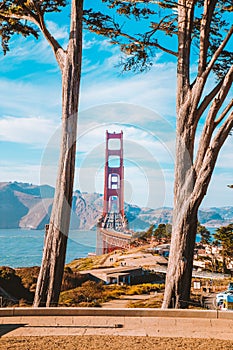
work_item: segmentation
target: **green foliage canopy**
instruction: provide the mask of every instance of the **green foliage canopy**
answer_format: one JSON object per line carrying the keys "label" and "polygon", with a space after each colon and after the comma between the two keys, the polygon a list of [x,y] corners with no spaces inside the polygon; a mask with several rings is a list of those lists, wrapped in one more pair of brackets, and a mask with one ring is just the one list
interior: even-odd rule
{"label": "green foliage canopy", "polygon": [[227,226],[223,226],[217,229],[215,235],[214,233],[214,237],[215,239],[217,244],[222,246],[224,256],[228,257],[233,258],[233,224],[231,224]]}
{"label": "green foliage canopy", "polygon": [[198,224],[197,229],[197,233],[201,235],[201,241],[199,241],[203,244],[208,244],[206,245],[210,244],[211,240],[211,235],[209,230],[204,226],[199,223]]}
{"label": "green foliage canopy", "polygon": [[233,224],[231,224],[227,226],[223,226],[217,229],[215,235],[214,233],[215,243],[217,245],[221,245],[222,248],[221,253],[223,260],[223,269],[225,273],[226,271],[226,261],[229,261],[233,259]]}
{"label": "green foliage canopy", "polygon": [[[85,12],[84,19],[87,28],[92,32],[109,37],[113,44],[118,44],[127,57],[122,59],[123,70],[142,71],[152,66],[156,48],[174,56],[178,56],[178,7],[179,5],[177,0],[152,1],[146,0],[142,1],[138,0],[132,1],[106,0],[102,0],[109,8],[114,10],[114,17],[90,10]],[[208,43],[205,47],[204,58],[204,65],[207,66],[213,55],[219,47],[225,37],[232,29],[228,14],[233,11],[232,0],[212,0],[211,12],[206,23],[205,39]],[[204,0],[195,1],[193,17],[190,24],[191,28],[191,42],[192,54],[196,55],[201,46],[200,41],[200,31],[205,14],[203,10]],[[213,66],[213,70],[218,78],[222,78],[228,70],[232,63],[233,57],[233,52],[224,48]],[[132,26],[117,18],[123,16],[125,20],[140,22],[140,30],[138,25],[136,25],[136,33],[131,30]],[[164,44],[164,35],[173,38],[170,48]]]}
{"label": "green foliage canopy", "polygon": [[45,29],[44,17],[45,13],[56,12],[60,12],[62,7],[66,6],[67,2],[68,1],[62,0],[55,1],[49,0],[38,1],[34,0],[5,0],[0,2],[0,32],[2,48],[5,55],[9,48],[9,42],[11,38],[14,34],[20,34],[26,37],[32,35],[37,39],[39,35],[38,27],[43,30]]}
{"label": "green foliage canopy", "polygon": [[171,238],[172,229],[172,225],[170,224],[159,224],[157,228],[156,228],[154,232],[154,236],[156,239],[157,240],[161,240],[163,238],[170,240]]}

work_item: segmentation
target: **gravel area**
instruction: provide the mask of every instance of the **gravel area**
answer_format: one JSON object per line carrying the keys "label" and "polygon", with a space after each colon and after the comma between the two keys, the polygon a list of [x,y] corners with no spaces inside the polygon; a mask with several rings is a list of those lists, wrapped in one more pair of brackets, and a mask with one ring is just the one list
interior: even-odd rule
{"label": "gravel area", "polygon": [[144,350],[148,349],[153,350],[173,350],[177,349],[182,350],[209,350],[207,349],[216,350],[233,350],[233,341],[211,339],[171,338],[148,337],[116,336],[55,336],[51,337],[47,336],[45,337],[5,337],[1,338],[0,345],[1,350],[46,350],[116,350],[128,349],[133,350]]}

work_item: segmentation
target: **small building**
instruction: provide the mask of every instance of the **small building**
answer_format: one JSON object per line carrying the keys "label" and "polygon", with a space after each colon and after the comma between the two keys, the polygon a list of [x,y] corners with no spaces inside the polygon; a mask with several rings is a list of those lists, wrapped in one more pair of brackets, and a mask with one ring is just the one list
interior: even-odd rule
{"label": "small building", "polygon": [[130,273],[112,273],[107,275],[107,284],[122,284],[120,283],[126,284],[130,284]]}
{"label": "small building", "polygon": [[167,258],[169,257],[170,249],[170,244],[162,244],[160,245],[159,245],[154,248],[152,249],[154,249],[154,253],[159,254],[159,255],[164,257]]}
{"label": "small building", "polygon": [[123,267],[100,269],[95,269],[86,271],[82,271],[79,273],[87,275],[88,279],[93,280],[97,282],[103,282],[106,284],[131,284],[135,279],[138,280],[142,279],[143,283],[144,277],[149,273],[146,271],[141,267],[130,267],[125,266]]}

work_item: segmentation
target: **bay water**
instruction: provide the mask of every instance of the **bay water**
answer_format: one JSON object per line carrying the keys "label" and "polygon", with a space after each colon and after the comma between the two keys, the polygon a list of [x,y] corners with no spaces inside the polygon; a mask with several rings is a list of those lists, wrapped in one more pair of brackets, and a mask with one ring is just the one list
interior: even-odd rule
{"label": "bay water", "polygon": [[[35,230],[13,229],[0,229],[0,266],[9,266],[13,268],[35,266],[40,266],[42,258],[44,239],[44,230]],[[85,257],[90,253],[94,253],[96,249],[96,231],[87,231],[71,230],[69,234],[66,258],[66,263],[70,262],[75,259]],[[212,235],[215,231],[215,228],[209,228]],[[199,242],[201,237],[197,235],[196,241]]]}
{"label": "bay water", "polygon": [[[13,268],[19,267],[40,266],[42,258],[44,239],[44,230],[35,230],[13,229],[0,229],[0,266],[9,266]],[[66,258],[66,263],[78,258],[86,257],[91,252],[95,252],[96,242],[96,231],[85,231],[71,230],[69,234]]]}

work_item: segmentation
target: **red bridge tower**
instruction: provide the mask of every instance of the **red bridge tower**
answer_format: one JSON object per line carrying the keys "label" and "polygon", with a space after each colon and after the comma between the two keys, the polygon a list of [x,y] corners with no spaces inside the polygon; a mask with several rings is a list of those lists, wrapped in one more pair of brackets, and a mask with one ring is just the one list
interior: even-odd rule
{"label": "red bridge tower", "polygon": [[124,213],[124,176],[123,153],[123,132],[117,133],[111,133],[106,130],[106,144],[105,163],[104,186],[104,199],[103,212],[102,216],[99,220],[97,227],[97,244],[96,253],[100,255],[101,254],[107,253],[117,249],[124,249],[129,247],[129,243],[131,238],[131,234],[128,229],[128,222]]}
{"label": "red bridge tower", "polygon": [[[104,195],[104,201],[103,216],[105,217],[108,213],[113,212],[122,214],[121,215],[124,219],[124,177],[123,154],[123,132],[119,133],[110,133],[106,130],[106,144],[105,167],[105,172]],[[116,142],[111,142],[113,140]]]}

